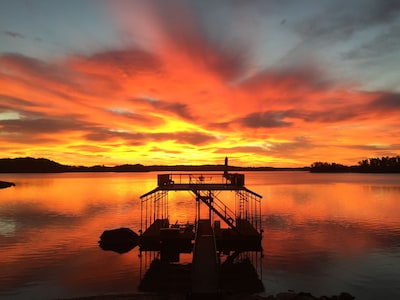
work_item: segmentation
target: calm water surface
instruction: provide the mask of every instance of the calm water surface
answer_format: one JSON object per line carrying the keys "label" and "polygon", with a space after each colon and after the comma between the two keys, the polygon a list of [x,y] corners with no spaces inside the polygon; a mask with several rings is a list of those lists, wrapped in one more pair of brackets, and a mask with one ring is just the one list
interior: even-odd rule
{"label": "calm water surface", "polygon": [[[357,299],[400,299],[400,175],[354,174],[313,174],[305,172],[255,172],[246,174],[246,186],[263,196],[262,203],[264,236],[263,243],[264,252],[262,278],[266,290],[265,295],[290,290],[310,292],[318,296],[336,294],[345,291],[355,295]],[[97,242],[103,230],[128,226],[137,232],[140,227],[140,196],[156,186],[156,173],[68,173],[64,174],[0,174],[0,180],[15,181],[16,187],[0,190],[0,299],[47,299],[115,293],[135,292],[140,281],[141,266],[137,248],[124,254],[100,250]],[[171,193],[169,210],[171,222],[193,222],[194,198],[190,193]]]}

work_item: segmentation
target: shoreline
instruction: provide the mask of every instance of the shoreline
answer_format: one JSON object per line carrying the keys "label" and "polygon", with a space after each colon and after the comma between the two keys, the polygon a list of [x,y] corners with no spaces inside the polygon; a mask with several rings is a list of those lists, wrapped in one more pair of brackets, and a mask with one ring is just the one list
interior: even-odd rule
{"label": "shoreline", "polygon": [[193,297],[184,293],[140,293],[118,294],[110,294],[68,298],[57,298],[57,300],[187,300],[196,299],[223,300],[352,300],[356,298],[349,293],[343,292],[338,295],[325,296],[325,295],[318,297],[306,292],[296,292],[291,291],[287,292],[282,292],[275,295],[263,296],[255,294],[231,294],[227,293],[215,295],[197,295]]}

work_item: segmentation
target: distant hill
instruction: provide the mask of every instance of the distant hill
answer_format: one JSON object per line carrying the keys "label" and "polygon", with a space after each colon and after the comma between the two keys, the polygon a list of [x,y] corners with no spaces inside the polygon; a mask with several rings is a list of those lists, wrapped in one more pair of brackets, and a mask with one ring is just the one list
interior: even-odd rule
{"label": "distant hill", "polygon": [[51,173],[64,172],[68,171],[69,167],[47,159],[43,158],[33,158],[28,157],[24,158],[19,158],[9,159],[11,158],[0,159],[0,172],[3,173]]}
{"label": "distant hill", "polygon": [[[196,172],[203,171],[207,172],[218,171],[225,171],[225,165],[173,165],[175,166],[159,165],[145,166],[141,164],[127,164],[110,167],[102,165],[90,166],[91,167],[79,166],[74,166],[64,165],[45,158],[38,158],[27,157],[23,158],[6,158],[0,159],[0,173],[52,173],[75,172],[146,172],[153,171],[168,172],[173,171]],[[234,172],[237,171],[283,171],[288,170],[305,171],[310,169],[308,168],[284,168],[262,167],[242,167],[228,166],[228,171]]]}
{"label": "distant hill", "polygon": [[45,158],[36,158],[26,157],[24,158],[16,158],[12,159],[8,158],[0,159],[0,173],[52,173],[75,172],[134,172],[147,171],[143,165],[125,165],[113,167],[101,166],[100,165],[88,167],[82,166],[74,166],[64,165]]}

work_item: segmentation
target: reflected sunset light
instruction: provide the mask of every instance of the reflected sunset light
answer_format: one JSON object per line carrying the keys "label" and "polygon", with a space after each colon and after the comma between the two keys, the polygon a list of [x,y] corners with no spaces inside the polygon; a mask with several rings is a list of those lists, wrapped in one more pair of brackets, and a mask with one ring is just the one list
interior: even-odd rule
{"label": "reflected sunset light", "polygon": [[[53,174],[2,174],[17,183],[15,187],[3,190],[0,206],[0,255],[5,276],[0,276],[0,292],[16,291],[16,295],[25,293],[23,286],[30,286],[31,282],[40,287],[35,293],[28,288],[29,294],[43,293],[41,298],[48,299],[63,295],[76,296],[115,292],[134,292],[139,284],[141,264],[138,247],[124,254],[101,250],[98,244],[101,233],[105,230],[127,227],[138,233],[141,226],[141,203],[140,196],[156,187],[155,172],[139,173],[75,173]],[[389,280],[398,273],[391,266],[395,265],[399,257],[394,254],[400,245],[398,239],[400,221],[397,211],[397,200],[400,192],[397,175],[333,174],[317,174],[299,172],[246,172],[246,185],[262,195],[263,261],[264,283],[270,294],[300,285],[300,288],[320,293],[337,293],[338,289],[363,294],[365,283],[356,289],[352,284],[364,279],[372,289],[377,276]],[[192,223],[196,216],[195,196],[186,192],[173,192],[168,195],[168,217],[171,223]],[[235,208],[237,199],[234,192],[222,192],[215,195],[231,208]],[[322,282],[319,286],[310,286],[302,282],[304,276],[310,276]],[[361,278],[362,269],[368,267],[379,268],[379,273],[369,272],[368,276]],[[201,209],[202,218],[208,217],[208,209],[204,205]],[[45,287],[49,284],[56,287],[53,294]],[[343,276],[348,276],[342,289],[339,284]],[[186,263],[192,261],[187,254],[183,258]],[[348,265],[355,266],[350,272]],[[379,266],[381,260],[388,262]],[[271,282],[280,283],[275,287]]]}

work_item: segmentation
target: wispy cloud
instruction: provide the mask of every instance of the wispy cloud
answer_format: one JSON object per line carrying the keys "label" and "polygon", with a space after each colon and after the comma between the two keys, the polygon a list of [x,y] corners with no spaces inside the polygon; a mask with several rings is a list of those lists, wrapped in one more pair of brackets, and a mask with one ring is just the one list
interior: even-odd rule
{"label": "wispy cloud", "polygon": [[9,37],[14,38],[23,39],[26,37],[22,34],[17,32],[11,31],[2,31],[3,34]]}

